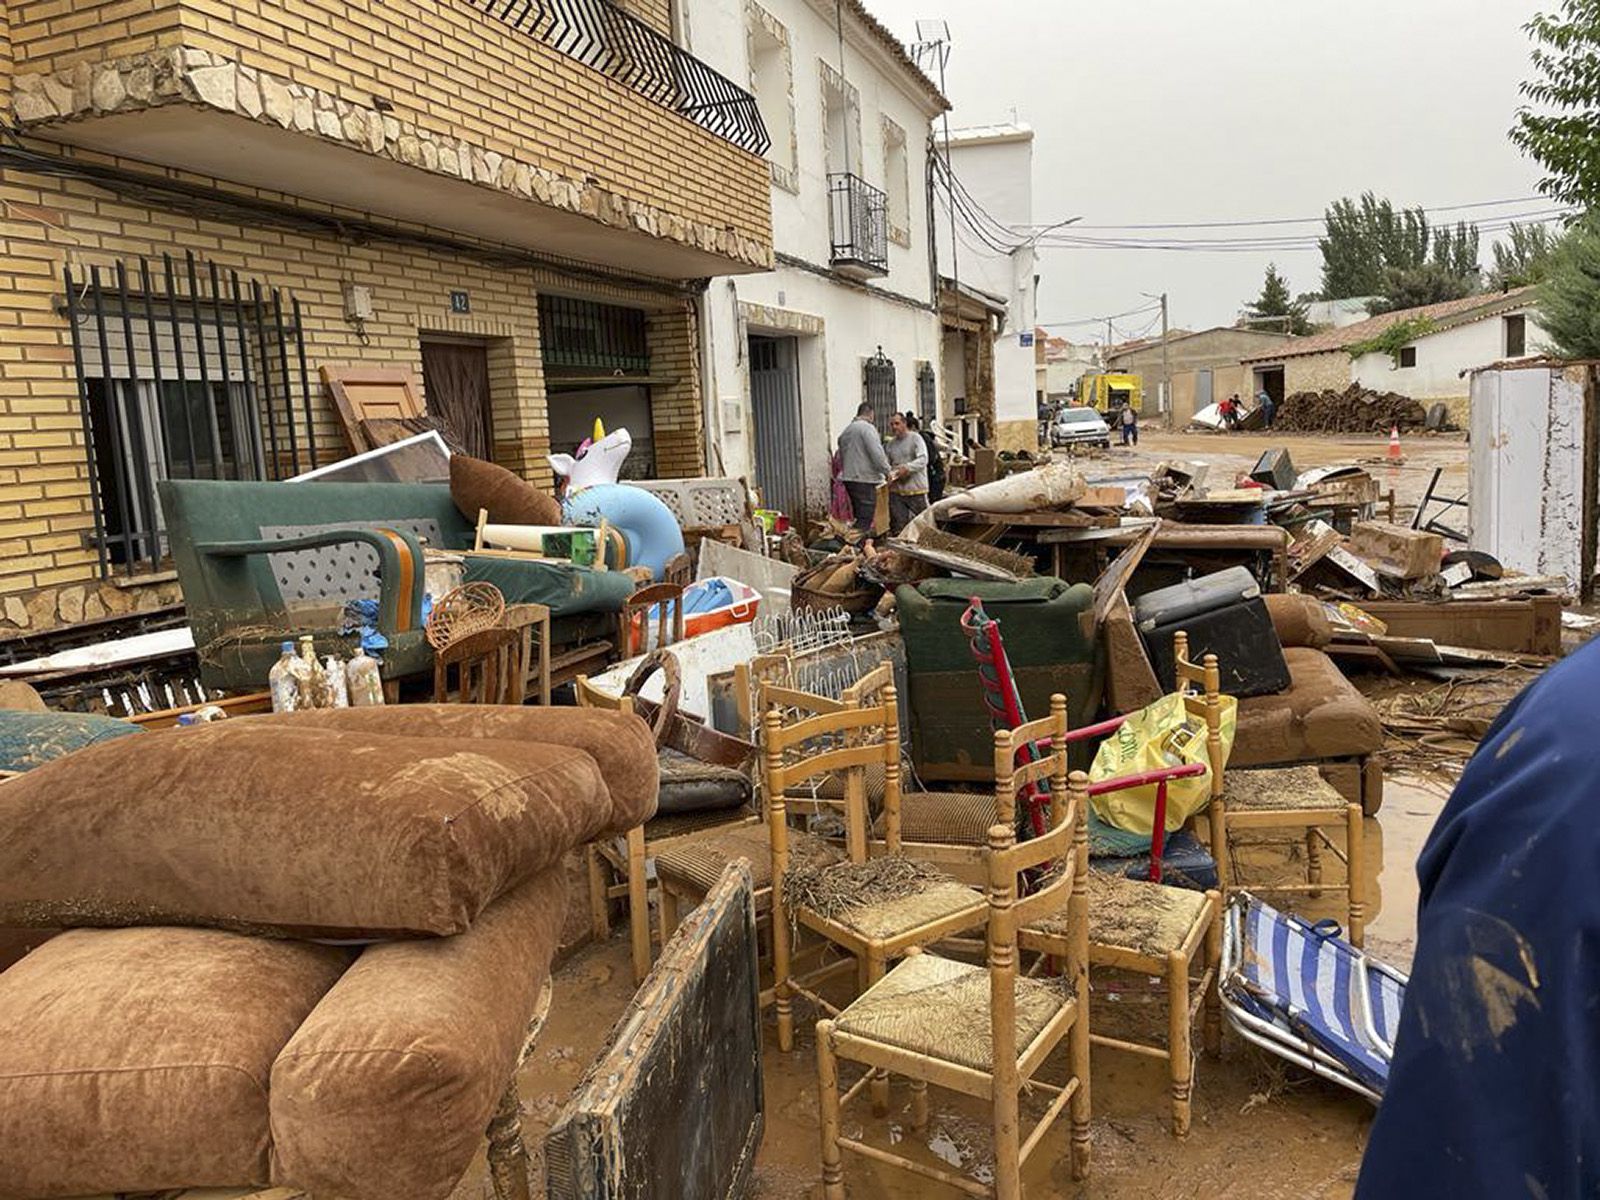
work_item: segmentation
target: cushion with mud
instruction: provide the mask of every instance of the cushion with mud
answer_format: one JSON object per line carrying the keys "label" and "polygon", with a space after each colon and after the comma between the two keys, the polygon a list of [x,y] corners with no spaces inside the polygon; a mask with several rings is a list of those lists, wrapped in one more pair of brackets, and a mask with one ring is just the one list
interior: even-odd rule
{"label": "cushion with mud", "polygon": [[1308,762],[1326,758],[1357,757],[1383,749],[1383,728],[1377,712],[1323,651],[1302,647],[1289,647],[1283,652],[1290,671],[1291,685],[1283,694],[1243,698],[1239,700],[1235,741],[1228,768]]}
{"label": "cushion with mud", "polygon": [[1277,593],[1263,597],[1275,631],[1283,648],[1302,647],[1320,649],[1330,644],[1334,636],[1334,630],[1321,601],[1303,594]]}
{"label": "cushion with mud", "polygon": [[42,1197],[263,1185],[269,1181],[270,1124],[267,1090],[273,1063],[302,1022],[347,967],[352,952],[335,947],[196,929],[154,927],[118,930],[74,930],[56,936],[0,976],[0,1197]]}
{"label": "cushion with mud", "polygon": [[487,510],[489,522],[500,524],[552,526],[563,524],[560,506],[552,496],[520,478],[509,470],[496,464],[458,453],[450,458],[450,489],[452,501],[469,523],[475,526],[480,510]]}
{"label": "cushion with mud", "polygon": [[484,1142],[485,1128],[515,1069],[560,934],[568,889],[560,866],[535,876],[491,905],[468,931],[455,937],[371,945],[320,1002],[274,1062],[270,1088],[274,1182],[345,1200],[446,1200]]}
{"label": "cushion with mud", "polygon": [[462,707],[455,714],[399,709],[350,710],[352,728],[265,717],[119,739],[48,764],[0,789],[0,925],[192,924],[304,937],[373,938],[455,934],[465,929],[492,900],[584,843],[628,829],[653,812],[656,757],[647,727],[626,713],[587,712],[572,720],[523,719],[520,711]]}

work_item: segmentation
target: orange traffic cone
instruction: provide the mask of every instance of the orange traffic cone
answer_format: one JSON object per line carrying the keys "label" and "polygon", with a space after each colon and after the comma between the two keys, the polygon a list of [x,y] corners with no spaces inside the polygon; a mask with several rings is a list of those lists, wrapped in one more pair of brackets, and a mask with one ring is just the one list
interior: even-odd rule
{"label": "orange traffic cone", "polygon": [[1397,425],[1392,425],[1386,455],[1388,462],[1397,463],[1404,461],[1401,449]]}

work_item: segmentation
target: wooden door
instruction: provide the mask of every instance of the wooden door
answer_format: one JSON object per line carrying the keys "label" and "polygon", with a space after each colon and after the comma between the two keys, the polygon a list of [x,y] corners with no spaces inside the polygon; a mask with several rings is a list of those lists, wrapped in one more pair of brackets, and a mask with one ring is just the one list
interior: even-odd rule
{"label": "wooden door", "polygon": [[451,446],[475,458],[492,460],[493,438],[487,355],[487,348],[480,344],[433,341],[423,341],[422,354],[426,411]]}

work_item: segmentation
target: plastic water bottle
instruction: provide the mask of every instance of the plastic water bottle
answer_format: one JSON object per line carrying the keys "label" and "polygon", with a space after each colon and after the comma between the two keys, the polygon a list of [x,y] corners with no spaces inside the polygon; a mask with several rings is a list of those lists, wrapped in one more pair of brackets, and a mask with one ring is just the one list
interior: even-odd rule
{"label": "plastic water bottle", "polygon": [[337,655],[329,654],[324,661],[324,665],[332,708],[349,708],[349,702],[345,666]]}
{"label": "plastic water bottle", "polygon": [[377,661],[367,654],[364,648],[358,648],[345,667],[347,694],[350,705],[356,707],[375,706],[385,704],[380,667]]}
{"label": "plastic water bottle", "polygon": [[301,707],[316,709],[333,707],[326,672],[316,655],[313,636],[304,635],[299,639],[300,657],[300,666],[296,672],[301,681]]}
{"label": "plastic water bottle", "polygon": [[281,656],[268,673],[273,712],[292,712],[302,707],[297,665],[299,661],[295,656],[293,643],[285,640],[281,645]]}

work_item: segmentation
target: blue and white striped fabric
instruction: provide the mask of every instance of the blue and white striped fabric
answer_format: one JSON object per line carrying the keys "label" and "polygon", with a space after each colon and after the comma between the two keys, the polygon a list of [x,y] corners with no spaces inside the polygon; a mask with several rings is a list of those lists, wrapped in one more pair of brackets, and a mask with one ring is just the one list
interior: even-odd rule
{"label": "blue and white striped fabric", "polygon": [[1381,1096],[1386,1085],[1406,982],[1404,977],[1377,962],[1336,935],[1336,928],[1316,927],[1299,918],[1280,913],[1243,892],[1233,899],[1240,943],[1231,976],[1223,982],[1230,999],[1273,1028],[1308,1056],[1348,1072],[1362,1089]]}

